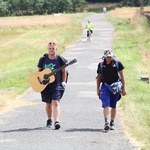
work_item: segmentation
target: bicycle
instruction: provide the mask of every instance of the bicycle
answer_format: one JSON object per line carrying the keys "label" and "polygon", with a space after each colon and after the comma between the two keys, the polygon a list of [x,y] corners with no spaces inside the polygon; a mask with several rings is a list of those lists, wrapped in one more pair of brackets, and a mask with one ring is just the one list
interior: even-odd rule
{"label": "bicycle", "polygon": [[90,30],[88,30],[87,33],[87,41],[91,42],[89,41],[91,40],[90,37],[91,39],[91,34],[92,34]]}

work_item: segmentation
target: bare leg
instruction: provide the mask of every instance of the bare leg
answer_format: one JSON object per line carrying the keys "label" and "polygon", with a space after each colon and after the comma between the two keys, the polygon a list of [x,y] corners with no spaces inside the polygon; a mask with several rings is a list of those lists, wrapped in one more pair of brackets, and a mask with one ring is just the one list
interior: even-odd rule
{"label": "bare leg", "polygon": [[60,108],[59,101],[55,100],[52,100],[53,112],[54,121],[57,122],[55,121],[59,121],[60,115]]}
{"label": "bare leg", "polygon": [[48,119],[52,119],[52,104],[50,103],[46,103],[46,109],[45,107]]}
{"label": "bare leg", "polygon": [[104,115],[104,118],[108,118],[109,112],[109,107],[107,106],[108,107],[104,107],[103,111]]}
{"label": "bare leg", "polygon": [[114,120],[116,115],[116,108],[111,108],[111,120]]}

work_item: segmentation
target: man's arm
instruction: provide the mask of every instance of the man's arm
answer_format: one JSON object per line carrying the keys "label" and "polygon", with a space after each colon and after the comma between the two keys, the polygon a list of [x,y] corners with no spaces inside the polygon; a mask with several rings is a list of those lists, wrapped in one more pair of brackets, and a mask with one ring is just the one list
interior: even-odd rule
{"label": "man's arm", "polygon": [[66,68],[63,68],[62,71],[62,82],[65,82],[66,84],[67,73]]}
{"label": "man's arm", "polygon": [[97,88],[97,94],[99,97],[100,93],[100,89],[101,79],[101,74],[98,74],[97,78],[96,76]]}
{"label": "man's arm", "polygon": [[38,68],[38,72],[42,71],[42,68]]}
{"label": "man's arm", "polygon": [[125,84],[124,73],[122,69],[119,73],[120,74],[122,85],[123,83],[122,94],[123,96],[127,94],[125,87]]}

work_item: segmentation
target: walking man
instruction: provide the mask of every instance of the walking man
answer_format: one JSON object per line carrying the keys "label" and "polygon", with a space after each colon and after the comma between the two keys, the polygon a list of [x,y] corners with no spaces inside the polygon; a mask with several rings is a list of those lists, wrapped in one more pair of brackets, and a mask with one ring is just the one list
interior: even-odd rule
{"label": "walking man", "polygon": [[[104,61],[99,63],[98,65],[97,72],[98,76],[97,77],[97,94],[101,100],[102,101],[103,113],[105,121],[104,130],[110,130],[108,129],[114,130],[115,128],[114,122],[116,115],[116,108],[117,102],[122,94],[123,96],[126,95],[125,82],[124,75],[123,71],[124,67],[120,61],[114,59],[113,54],[111,49],[109,49],[104,51]],[[110,121],[109,118],[109,113],[110,115]],[[110,109],[111,107],[111,111]]]}
{"label": "walking man", "polygon": [[[48,127],[52,127],[52,116],[54,119],[54,126],[57,131],[60,127],[61,127],[59,122],[60,114],[60,103],[59,105],[60,100],[62,97],[65,90],[66,82],[66,70],[65,68],[55,74],[55,81],[52,83],[48,84],[46,88],[41,92],[42,101],[46,103],[46,113],[48,118],[46,126]],[[48,45],[47,50],[48,48],[48,54],[40,58],[38,64],[38,71],[41,71],[47,68],[50,68],[51,70],[51,71],[59,68],[64,65],[65,65],[65,63],[61,58],[60,56],[56,54],[57,48],[56,43],[52,42],[51,41]]]}

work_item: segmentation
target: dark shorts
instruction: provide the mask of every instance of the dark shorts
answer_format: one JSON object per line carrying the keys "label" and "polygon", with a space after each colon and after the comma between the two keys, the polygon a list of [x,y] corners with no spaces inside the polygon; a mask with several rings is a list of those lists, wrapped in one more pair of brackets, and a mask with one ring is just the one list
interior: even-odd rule
{"label": "dark shorts", "polygon": [[87,38],[89,36],[89,32],[93,33],[93,30],[88,30],[87,33]]}
{"label": "dark shorts", "polygon": [[60,101],[61,97],[62,98],[64,91],[63,90],[59,91],[60,90],[54,90],[56,91],[43,92],[41,93],[42,101],[47,103],[51,103],[53,101],[51,100],[56,100]]}
{"label": "dark shorts", "polygon": [[100,97],[98,98],[100,98],[102,102],[102,106],[103,108],[108,106],[114,108],[116,108],[117,103],[120,93],[119,93],[115,95],[111,92],[110,91],[108,88],[109,87],[107,87],[103,84],[101,87],[100,93]]}

